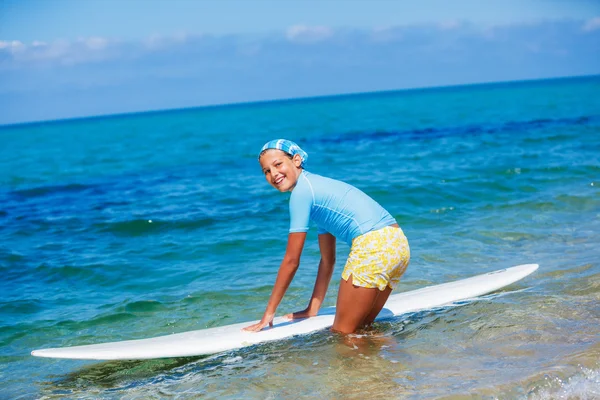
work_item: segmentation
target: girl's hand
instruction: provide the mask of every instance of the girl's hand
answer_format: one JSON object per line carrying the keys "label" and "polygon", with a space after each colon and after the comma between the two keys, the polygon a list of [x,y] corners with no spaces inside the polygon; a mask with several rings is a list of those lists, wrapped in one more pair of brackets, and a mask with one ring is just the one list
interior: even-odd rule
{"label": "girl's hand", "polygon": [[269,314],[265,313],[262,318],[261,321],[255,324],[249,326],[242,329],[243,331],[254,332],[258,332],[268,325],[273,328],[273,324],[274,314]]}
{"label": "girl's hand", "polygon": [[309,318],[317,315],[318,311],[311,310],[307,308],[307,309],[297,312],[292,313],[285,315],[285,318],[289,320],[300,319]]}

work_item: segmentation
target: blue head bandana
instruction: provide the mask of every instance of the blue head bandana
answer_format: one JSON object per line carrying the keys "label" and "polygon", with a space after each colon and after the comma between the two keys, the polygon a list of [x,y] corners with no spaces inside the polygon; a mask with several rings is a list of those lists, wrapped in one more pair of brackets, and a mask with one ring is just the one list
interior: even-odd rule
{"label": "blue head bandana", "polygon": [[291,155],[292,157],[297,154],[301,157],[302,161],[301,165],[303,168],[308,158],[308,154],[303,150],[295,143],[289,140],[283,139],[276,139],[268,142],[263,146],[259,154],[259,159],[262,152],[268,149],[275,149],[283,151]]}

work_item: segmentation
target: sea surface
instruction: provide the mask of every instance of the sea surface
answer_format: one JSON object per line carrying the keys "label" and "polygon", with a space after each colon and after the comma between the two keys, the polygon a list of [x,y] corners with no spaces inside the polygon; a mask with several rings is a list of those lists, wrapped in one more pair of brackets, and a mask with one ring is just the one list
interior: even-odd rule
{"label": "sea surface", "polygon": [[[600,399],[600,77],[578,78],[426,89],[134,114],[0,127],[0,399],[145,399],[149,398],[266,399],[286,398],[363,399],[477,398],[494,399]],[[411,243],[412,261],[397,291],[406,291],[525,263],[541,265],[533,275],[490,296],[458,306],[415,313],[376,324],[375,330],[359,347],[328,331],[209,356],[146,361],[104,362],[47,359],[30,357],[31,350],[156,336],[260,319],[286,246],[289,195],[279,193],[266,183],[256,159],[262,143],[274,138],[293,139],[309,153],[308,171],[347,181],[371,195],[397,219]],[[319,258],[315,227],[305,247],[300,268],[277,313],[281,314],[304,309],[312,291]],[[334,305],[348,246],[338,241],[338,261],[324,306]]]}

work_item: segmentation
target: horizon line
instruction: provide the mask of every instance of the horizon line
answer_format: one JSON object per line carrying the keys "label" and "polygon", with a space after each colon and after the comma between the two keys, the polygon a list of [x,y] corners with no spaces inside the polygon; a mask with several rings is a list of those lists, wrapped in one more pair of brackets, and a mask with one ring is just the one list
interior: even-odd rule
{"label": "horizon line", "polygon": [[25,126],[53,124],[68,122],[101,119],[113,119],[137,115],[151,115],[184,112],[195,110],[222,108],[234,108],[252,106],[259,106],[274,103],[290,103],[310,101],[320,101],[333,99],[369,96],[376,95],[389,95],[401,92],[411,92],[430,91],[478,86],[495,86],[538,82],[558,80],[564,80],[594,78],[600,77],[600,73],[589,75],[580,75],[562,76],[546,78],[541,78],[479,82],[434,86],[425,86],[408,88],[396,89],[377,90],[365,92],[355,92],[297,97],[245,101],[226,103],[221,103],[175,108],[155,109],[115,113],[53,119],[31,121],[17,122],[5,124],[0,124],[0,129],[11,128],[19,128]]}

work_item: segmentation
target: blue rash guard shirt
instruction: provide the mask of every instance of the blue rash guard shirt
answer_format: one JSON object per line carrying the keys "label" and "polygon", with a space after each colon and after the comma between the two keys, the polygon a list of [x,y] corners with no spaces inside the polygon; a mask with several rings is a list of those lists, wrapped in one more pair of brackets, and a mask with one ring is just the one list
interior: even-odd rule
{"label": "blue rash guard shirt", "polygon": [[396,223],[395,219],[380,205],[365,193],[353,186],[344,182],[314,174],[303,169],[291,194],[289,205],[290,213],[290,233],[309,231],[309,220],[313,221],[318,225],[318,234],[329,233],[351,245],[353,239],[361,235]]}

